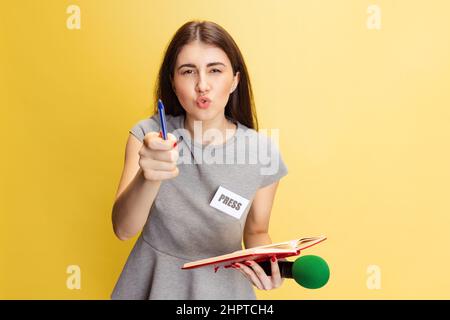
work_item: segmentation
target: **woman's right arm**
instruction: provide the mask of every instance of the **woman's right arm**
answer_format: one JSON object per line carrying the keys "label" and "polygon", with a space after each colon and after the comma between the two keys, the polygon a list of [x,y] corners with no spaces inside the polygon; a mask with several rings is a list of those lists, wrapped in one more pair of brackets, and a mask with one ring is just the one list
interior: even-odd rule
{"label": "woman's right arm", "polygon": [[162,180],[170,179],[176,177],[179,173],[176,164],[178,157],[178,149],[173,145],[176,140],[175,136],[169,133],[169,140],[163,140],[157,132],[149,132],[141,142],[130,133],[126,146],[124,167],[112,212],[112,221],[114,233],[121,240],[126,240],[134,236],[141,231],[147,220],[150,210],[159,190]]}

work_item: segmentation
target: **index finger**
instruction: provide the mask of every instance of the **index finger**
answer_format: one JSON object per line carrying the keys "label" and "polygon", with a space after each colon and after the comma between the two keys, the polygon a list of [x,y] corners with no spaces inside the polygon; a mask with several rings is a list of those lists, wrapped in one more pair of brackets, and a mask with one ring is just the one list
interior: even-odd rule
{"label": "index finger", "polygon": [[171,133],[168,133],[167,136],[168,139],[165,141],[172,141],[172,144],[178,140],[176,136]]}
{"label": "index finger", "polygon": [[275,256],[274,255],[271,259],[271,274],[272,280],[276,280],[277,279],[281,280],[281,276],[278,262]]}

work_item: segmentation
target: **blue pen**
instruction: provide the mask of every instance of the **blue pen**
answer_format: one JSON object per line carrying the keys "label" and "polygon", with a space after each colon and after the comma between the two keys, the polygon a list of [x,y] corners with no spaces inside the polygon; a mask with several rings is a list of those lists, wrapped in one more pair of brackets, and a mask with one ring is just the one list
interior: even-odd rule
{"label": "blue pen", "polygon": [[161,126],[162,135],[164,140],[167,140],[167,131],[165,115],[165,111],[163,103],[160,98],[158,101],[158,110]]}

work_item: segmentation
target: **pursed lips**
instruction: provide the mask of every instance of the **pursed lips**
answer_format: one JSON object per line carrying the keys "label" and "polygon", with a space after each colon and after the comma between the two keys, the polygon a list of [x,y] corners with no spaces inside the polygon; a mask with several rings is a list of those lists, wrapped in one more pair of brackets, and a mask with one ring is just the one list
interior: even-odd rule
{"label": "pursed lips", "polygon": [[196,101],[198,103],[202,103],[211,102],[211,98],[210,100],[209,98],[205,96],[201,96],[197,98]]}

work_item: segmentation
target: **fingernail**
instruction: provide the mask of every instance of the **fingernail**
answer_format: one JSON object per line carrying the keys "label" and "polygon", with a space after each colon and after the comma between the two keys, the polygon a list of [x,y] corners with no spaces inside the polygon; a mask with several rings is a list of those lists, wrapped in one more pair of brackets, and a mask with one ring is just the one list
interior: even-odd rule
{"label": "fingernail", "polygon": [[251,266],[253,264],[251,262],[247,261],[243,262],[248,266]]}
{"label": "fingernail", "polygon": [[272,256],[271,259],[272,262],[276,262],[276,257],[274,256]]}
{"label": "fingernail", "polygon": [[159,137],[162,137],[162,131],[159,132]]}
{"label": "fingernail", "polygon": [[175,148],[177,146],[177,142],[174,142],[173,147]]}
{"label": "fingernail", "polygon": [[233,264],[233,267],[235,268],[239,268],[241,267],[237,264]]}

